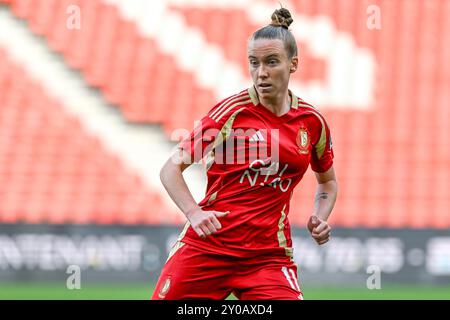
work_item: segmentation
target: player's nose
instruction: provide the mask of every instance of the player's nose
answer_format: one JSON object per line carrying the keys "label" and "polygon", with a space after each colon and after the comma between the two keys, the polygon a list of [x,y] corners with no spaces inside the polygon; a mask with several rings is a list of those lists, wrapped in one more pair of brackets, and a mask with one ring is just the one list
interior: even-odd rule
{"label": "player's nose", "polygon": [[258,78],[261,79],[267,79],[268,75],[267,69],[263,66],[260,66],[258,69]]}

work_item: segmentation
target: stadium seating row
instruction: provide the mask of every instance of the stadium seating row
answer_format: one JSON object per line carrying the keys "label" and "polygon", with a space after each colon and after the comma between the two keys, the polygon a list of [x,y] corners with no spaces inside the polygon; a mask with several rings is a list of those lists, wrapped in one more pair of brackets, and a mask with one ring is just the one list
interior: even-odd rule
{"label": "stadium seating row", "polygon": [[128,169],[120,160],[105,149],[98,139],[86,133],[82,123],[65,113],[59,102],[48,96],[43,88],[28,76],[25,71],[11,61],[5,52],[0,48],[0,195],[0,221],[4,223],[22,222],[31,223],[119,223],[123,224],[160,223],[182,223],[181,216],[165,205],[159,193],[146,187],[139,177]]}
{"label": "stadium seating row", "polygon": [[[329,106],[320,106],[332,129],[336,156],[335,165],[340,183],[340,197],[332,218],[333,223],[344,226],[435,227],[445,228],[450,226],[448,190],[450,186],[450,153],[447,129],[450,124],[449,107],[450,64],[448,58],[450,51],[450,2],[444,0],[420,1],[350,1],[346,0],[332,1],[298,0],[292,2],[297,12],[311,16],[320,14],[330,16],[338,29],[351,35],[356,44],[373,52],[377,59],[376,102],[369,111],[326,108]],[[100,89],[106,100],[120,109],[127,120],[138,123],[160,123],[168,134],[175,128],[190,128],[216,101],[215,94],[197,84],[192,74],[179,68],[173,56],[162,52],[154,40],[141,34],[135,22],[123,18],[117,7],[98,0],[2,0],[10,3],[11,9],[18,18],[27,20],[32,31],[45,38],[52,49],[62,54],[68,65],[81,71],[89,85]],[[174,5],[170,9],[182,14],[189,25],[202,31],[207,41],[220,47],[227,58],[246,69],[245,44],[247,37],[256,27],[241,9],[200,8]],[[314,191],[314,176],[307,175],[294,195],[291,222],[303,224],[311,207]],[[304,43],[300,43],[302,68],[296,79],[324,79],[327,75],[327,66],[325,62],[312,56]],[[382,8],[382,27],[378,31],[367,28],[367,7],[374,3]],[[82,29],[67,28],[67,8],[71,5],[78,5],[83,12]],[[22,96],[10,98],[12,105],[19,106]]]}

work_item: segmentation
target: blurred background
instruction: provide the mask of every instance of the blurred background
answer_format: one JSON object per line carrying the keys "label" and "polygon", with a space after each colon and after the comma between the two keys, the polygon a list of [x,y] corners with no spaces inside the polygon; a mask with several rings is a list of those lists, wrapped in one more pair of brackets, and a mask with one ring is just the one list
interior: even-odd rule
{"label": "blurred background", "polygon": [[[169,200],[159,180],[159,170],[184,130],[192,131],[194,124],[218,101],[252,85],[247,68],[246,41],[254,31],[270,22],[271,13],[280,6],[278,1],[236,0],[0,0],[0,299],[149,299],[165,259],[186,219]],[[281,2],[293,15],[292,29],[300,48],[300,70],[291,78],[292,91],[322,111],[331,129],[339,187],[338,201],[329,221],[333,228],[333,240],[323,247],[316,246],[303,228],[312,209],[316,182],[310,170],[294,193],[289,218],[293,228],[295,255],[305,299],[450,299],[450,24],[450,0],[293,0]],[[196,199],[200,201],[205,190],[205,174],[202,165],[194,165],[184,174]]]}

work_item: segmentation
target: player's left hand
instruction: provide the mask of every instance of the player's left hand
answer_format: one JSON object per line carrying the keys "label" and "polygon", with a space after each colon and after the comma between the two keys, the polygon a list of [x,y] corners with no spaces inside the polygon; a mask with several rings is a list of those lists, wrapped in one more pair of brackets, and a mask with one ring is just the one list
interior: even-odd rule
{"label": "player's left hand", "polygon": [[323,220],[318,217],[314,215],[310,217],[310,218],[307,225],[308,229],[311,234],[312,238],[320,245],[324,244],[329,241],[330,237],[331,228],[328,224],[327,221]]}

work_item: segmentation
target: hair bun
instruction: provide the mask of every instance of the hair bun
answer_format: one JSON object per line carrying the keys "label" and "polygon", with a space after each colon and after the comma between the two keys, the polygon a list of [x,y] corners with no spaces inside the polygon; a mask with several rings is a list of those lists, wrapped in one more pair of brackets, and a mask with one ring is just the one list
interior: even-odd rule
{"label": "hair bun", "polygon": [[271,17],[272,21],[273,22],[269,25],[276,26],[280,26],[286,29],[288,29],[291,24],[293,20],[290,13],[288,9],[284,8],[280,8],[282,9],[275,10]]}

